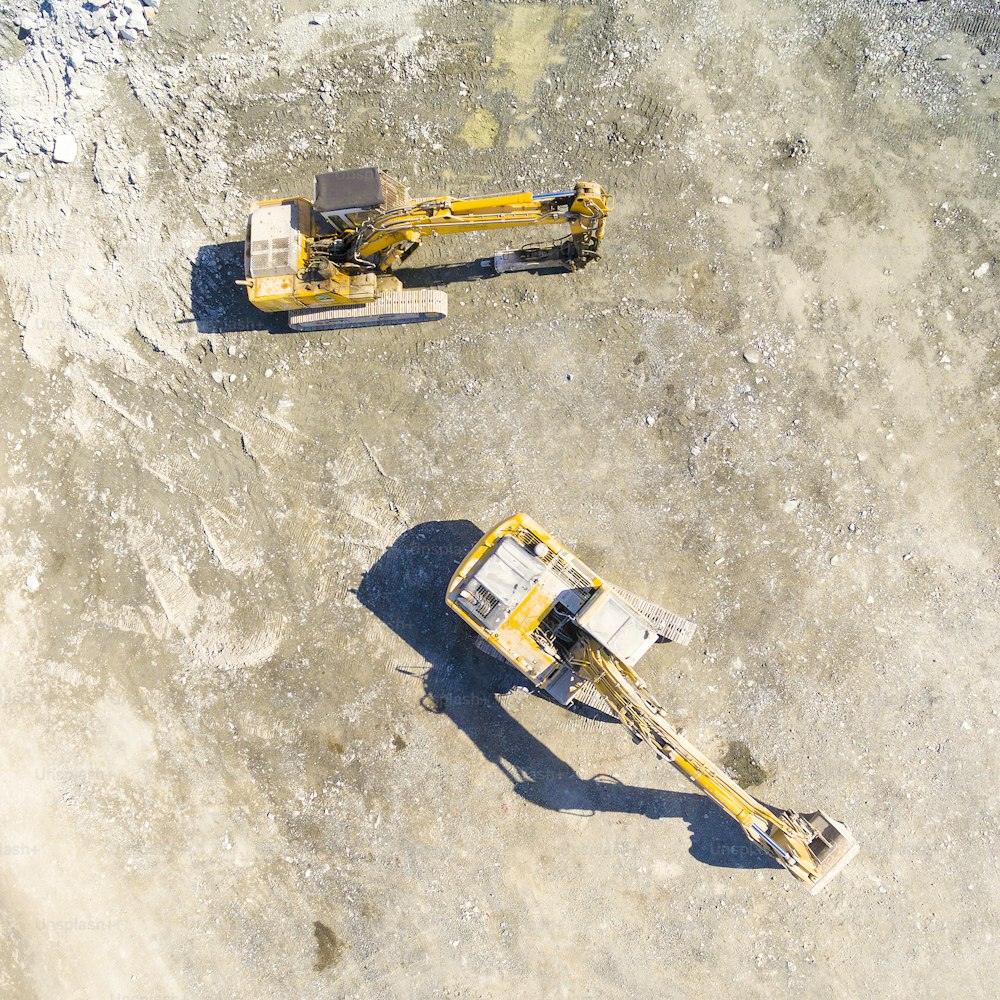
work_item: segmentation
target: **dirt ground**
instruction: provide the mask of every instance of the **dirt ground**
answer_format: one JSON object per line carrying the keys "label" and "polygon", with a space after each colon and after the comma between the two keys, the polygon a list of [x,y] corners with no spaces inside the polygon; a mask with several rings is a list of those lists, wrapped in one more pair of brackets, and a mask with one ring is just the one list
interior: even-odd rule
{"label": "dirt ground", "polygon": [[[0,7],[0,355],[0,585],[2,589],[0,995],[35,1000],[250,998],[994,997],[998,950],[998,643],[1000,15],[992,3],[709,0],[705,2],[280,2],[165,0],[134,42],[90,20],[96,5],[2,1]],[[615,725],[531,695],[513,672],[481,654],[442,602],[447,578],[479,532],[524,509],[609,578],[698,622],[691,647],[657,646],[642,663],[650,687],[685,734],[782,808],[823,809],[852,827],[862,853],[823,896],[813,897],[749,846],[726,817]],[[376,163],[421,194],[564,189],[580,178],[605,184],[615,199],[602,260],[576,275],[477,277],[464,264],[510,244],[489,234],[425,246],[401,275],[410,286],[447,281],[451,316],[437,324],[297,336],[247,306],[238,286],[246,212],[255,199],[310,191],[314,172]],[[50,139],[74,137],[77,156],[54,164]]]}

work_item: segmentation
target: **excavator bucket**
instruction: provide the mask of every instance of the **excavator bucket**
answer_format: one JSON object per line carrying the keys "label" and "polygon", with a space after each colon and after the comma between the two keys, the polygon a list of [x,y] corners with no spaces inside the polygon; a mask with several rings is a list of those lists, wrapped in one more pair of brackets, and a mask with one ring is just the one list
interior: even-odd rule
{"label": "excavator bucket", "polygon": [[828,817],[821,811],[802,815],[815,832],[816,836],[809,842],[809,847],[819,863],[818,879],[811,884],[811,893],[815,895],[822,891],[859,852],[859,845],[847,827]]}

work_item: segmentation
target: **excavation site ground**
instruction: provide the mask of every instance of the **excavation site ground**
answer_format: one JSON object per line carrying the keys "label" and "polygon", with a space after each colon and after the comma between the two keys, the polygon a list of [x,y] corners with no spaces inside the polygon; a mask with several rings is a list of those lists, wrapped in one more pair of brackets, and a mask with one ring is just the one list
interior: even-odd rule
{"label": "excavation site ground", "polygon": [[[834,998],[991,998],[998,954],[998,645],[1000,14],[991,2],[678,0],[194,3],[0,2],[0,597],[0,795],[0,995],[28,1000],[186,1000],[190,998]],[[729,817],[592,703],[565,710],[474,646],[474,633],[443,604],[450,574],[485,530],[524,510],[608,579],[698,623],[691,646],[656,645],[641,670],[670,721],[765,803],[847,822],[862,851],[817,897],[754,849]],[[248,304],[241,279],[247,214],[256,200],[311,193],[315,173],[375,164],[419,196],[562,191],[593,180],[613,197],[600,259],[575,274],[491,274],[478,261],[547,234],[489,233],[429,240],[397,273],[406,287],[446,290],[450,315],[438,323],[302,334]]]}

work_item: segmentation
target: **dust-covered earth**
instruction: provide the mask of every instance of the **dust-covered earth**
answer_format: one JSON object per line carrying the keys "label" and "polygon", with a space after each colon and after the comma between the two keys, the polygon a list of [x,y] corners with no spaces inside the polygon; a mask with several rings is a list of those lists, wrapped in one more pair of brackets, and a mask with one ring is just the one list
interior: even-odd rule
{"label": "dust-covered earth", "polygon": [[[998,645],[1000,14],[991,2],[571,0],[214,4],[0,0],[0,447],[2,790],[0,995],[28,1000],[259,998],[993,997],[998,950]],[[756,851],[713,804],[587,704],[572,712],[527,691],[518,675],[481,653],[442,601],[447,578],[480,533],[515,510],[526,510],[606,577],[699,623],[692,646],[657,646],[641,670],[673,722],[769,803],[806,812],[819,807],[852,827],[861,855],[817,898]],[[435,324],[301,335],[247,305],[240,279],[246,214],[255,199],[310,192],[315,172],[373,164],[406,181],[416,195],[566,190],[579,178],[604,184],[614,197],[602,259],[578,274],[485,276],[476,261],[510,244],[503,233],[434,241],[399,272],[406,286],[447,289],[451,315]]]}

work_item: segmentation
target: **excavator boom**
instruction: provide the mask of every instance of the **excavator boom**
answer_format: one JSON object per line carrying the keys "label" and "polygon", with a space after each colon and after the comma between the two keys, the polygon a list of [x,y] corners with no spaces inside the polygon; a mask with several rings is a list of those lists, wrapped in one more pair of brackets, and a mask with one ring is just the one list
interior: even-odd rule
{"label": "excavator boom", "polygon": [[327,329],[439,319],[447,314],[447,294],[437,290],[406,291],[392,271],[414,253],[426,237],[525,227],[563,225],[569,232],[560,242],[518,251],[503,251],[497,270],[577,270],[596,258],[610,204],[607,193],[597,184],[579,181],[572,190],[539,195],[517,192],[461,200],[445,196],[412,200],[403,185],[372,167],[317,175],[313,201],[298,197],[256,203],[249,220],[246,239],[244,284],[252,304],[264,311],[288,311],[291,328],[300,330]]}
{"label": "excavator boom", "polygon": [[748,839],[818,893],[859,851],[849,829],[821,813],[776,812],[753,797],[674,729],[633,665],[659,639],[688,643],[693,635],[694,624],[605,582],[526,515],[518,514],[488,532],[458,568],[449,586],[445,602],[479,633],[480,641],[563,704],[569,704],[584,685],[590,683],[629,732],[673,765],[739,823]]}

